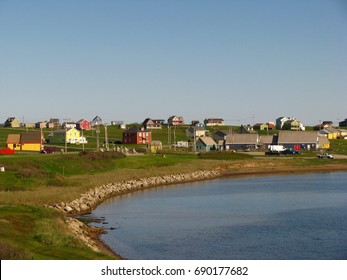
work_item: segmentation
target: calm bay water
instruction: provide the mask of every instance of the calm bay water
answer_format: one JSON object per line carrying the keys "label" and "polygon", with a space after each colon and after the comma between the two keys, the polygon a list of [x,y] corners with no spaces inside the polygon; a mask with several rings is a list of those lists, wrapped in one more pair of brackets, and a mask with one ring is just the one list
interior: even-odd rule
{"label": "calm bay water", "polygon": [[336,259],[347,259],[347,173],[323,173],[317,174],[255,177],[223,179],[157,188],[125,195],[107,200],[92,213],[93,217],[103,217],[107,228],[116,228],[101,237],[112,249],[122,256],[129,259],[286,259]]}

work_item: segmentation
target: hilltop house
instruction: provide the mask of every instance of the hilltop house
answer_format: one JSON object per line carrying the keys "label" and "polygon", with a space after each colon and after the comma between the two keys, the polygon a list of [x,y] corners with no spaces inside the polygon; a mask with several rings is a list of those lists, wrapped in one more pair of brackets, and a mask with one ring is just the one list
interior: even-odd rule
{"label": "hilltop house", "polygon": [[224,123],[224,119],[220,118],[208,118],[204,120],[204,124],[207,126],[222,126],[226,125]]}
{"label": "hilltop house", "polygon": [[266,123],[258,123],[253,126],[254,130],[274,130],[275,128],[275,124],[273,122],[270,122]]}
{"label": "hilltop house", "polygon": [[84,119],[80,119],[76,124],[76,128],[80,130],[91,130],[91,124],[88,120]]}
{"label": "hilltop house", "polygon": [[102,125],[103,123],[103,121],[101,117],[97,116],[91,121],[91,126],[95,126]]}
{"label": "hilltop house", "polygon": [[49,122],[47,123],[47,127],[50,128],[59,128],[61,126],[60,121],[58,118],[51,118]]}
{"label": "hilltop house", "polygon": [[282,124],[282,130],[286,130],[299,131],[304,131],[305,129],[305,128],[301,122],[297,120],[288,120]]}
{"label": "hilltop house", "polygon": [[268,124],[266,123],[256,123],[253,127],[254,130],[268,130]]}
{"label": "hilltop house", "polygon": [[318,131],[322,129],[333,127],[333,122],[331,121],[323,121],[322,123],[314,126],[313,127],[314,130],[318,130]]}
{"label": "hilltop house", "polygon": [[160,121],[161,120],[154,120],[150,118],[146,118],[143,122],[142,125],[143,125],[145,129],[162,129],[162,127]]}
{"label": "hilltop house", "polygon": [[339,127],[347,127],[347,118],[343,121],[339,122]]}
{"label": "hilltop house", "polygon": [[254,130],[253,126],[249,124],[247,125],[241,125],[239,129],[238,130],[239,133],[242,134],[253,133],[257,133]]}
{"label": "hilltop house", "polygon": [[19,128],[20,126],[20,121],[14,117],[10,117],[5,121],[4,126],[6,127]]}
{"label": "hilltop house", "polygon": [[41,128],[39,129],[43,128],[46,128],[47,126],[47,122],[46,121],[42,121],[40,122],[36,122],[35,125],[36,128]]}
{"label": "hilltop house", "polygon": [[182,116],[171,116],[168,120],[168,125],[171,126],[182,125],[184,124],[184,120]]}
{"label": "hilltop house", "polygon": [[123,132],[122,140],[123,144],[150,144],[151,142],[151,132],[143,127],[134,127],[136,128],[131,128]]}
{"label": "hilltop house", "polygon": [[63,128],[71,129],[72,128],[76,128],[77,126],[78,125],[74,122],[64,122],[62,125]]}
{"label": "hilltop house", "polygon": [[285,122],[289,120],[294,120],[297,118],[291,117],[280,117],[276,119],[276,129],[281,130]]}

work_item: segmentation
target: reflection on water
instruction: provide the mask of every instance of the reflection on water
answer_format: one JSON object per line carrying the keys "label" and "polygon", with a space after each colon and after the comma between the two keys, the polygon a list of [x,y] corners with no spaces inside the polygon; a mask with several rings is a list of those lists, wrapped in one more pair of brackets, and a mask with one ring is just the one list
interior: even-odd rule
{"label": "reflection on water", "polygon": [[265,177],[251,177],[239,179],[224,179],[158,188],[133,193],[110,199],[98,207],[92,214],[96,217],[104,217],[108,228],[115,228],[101,238],[119,254],[128,259],[347,259],[347,173],[325,173],[315,174]]}

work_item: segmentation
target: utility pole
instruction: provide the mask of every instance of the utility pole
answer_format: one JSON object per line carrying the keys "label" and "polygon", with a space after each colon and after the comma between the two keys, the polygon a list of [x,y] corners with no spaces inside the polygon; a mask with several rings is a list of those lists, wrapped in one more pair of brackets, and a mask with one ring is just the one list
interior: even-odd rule
{"label": "utility pole", "polygon": [[171,128],[168,122],[168,143],[170,150],[171,148]]}
{"label": "utility pole", "polygon": [[43,131],[41,125],[40,127],[40,138],[41,140],[40,143],[41,141],[40,150],[43,150]]}
{"label": "utility pole", "polygon": [[97,139],[96,146],[97,151],[99,151],[99,134],[100,132],[98,124],[96,127],[96,133],[97,137],[96,141]]}
{"label": "utility pole", "polygon": [[174,126],[174,140],[173,138],[174,142],[174,148],[176,151],[176,126]]}
{"label": "utility pole", "polygon": [[85,150],[84,147],[84,138],[83,133],[84,129],[80,130],[82,131],[82,138],[81,136],[82,144],[82,150],[84,151]]}
{"label": "utility pole", "polygon": [[65,154],[67,154],[67,127],[65,123],[65,138],[64,136],[65,140]]}
{"label": "utility pole", "polygon": [[65,138],[64,136],[65,140],[65,154],[67,154],[67,122],[72,119],[68,118],[64,118],[66,119],[62,119],[65,120]]}
{"label": "utility pole", "polygon": [[196,126],[194,126],[193,137],[194,141],[193,142],[193,151],[196,152]]}
{"label": "utility pole", "polygon": [[108,136],[107,127],[107,123],[104,123],[105,135],[105,143],[106,151],[110,150],[109,149]]}

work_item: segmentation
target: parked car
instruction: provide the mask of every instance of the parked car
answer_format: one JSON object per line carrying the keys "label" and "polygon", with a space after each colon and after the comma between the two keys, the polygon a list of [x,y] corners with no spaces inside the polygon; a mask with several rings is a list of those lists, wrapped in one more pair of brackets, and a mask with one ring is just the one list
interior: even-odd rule
{"label": "parked car", "polygon": [[278,155],[278,157],[281,153],[278,151],[273,151],[269,150],[265,152],[265,155]]}
{"label": "parked car", "polygon": [[326,158],[330,159],[334,159],[334,156],[331,154],[327,153],[323,153],[321,154],[317,154],[318,159],[319,158],[324,158],[322,159]]}
{"label": "parked car", "polygon": [[286,151],[285,149],[282,153],[282,154],[287,155],[296,155],[301,153],[295,150],[287,149]]}

